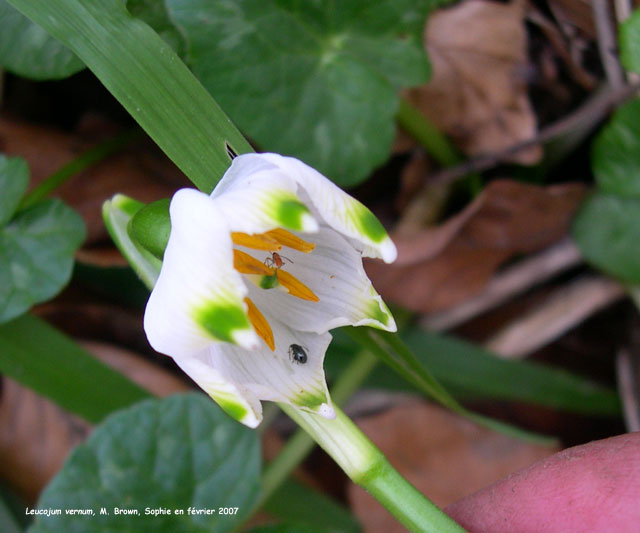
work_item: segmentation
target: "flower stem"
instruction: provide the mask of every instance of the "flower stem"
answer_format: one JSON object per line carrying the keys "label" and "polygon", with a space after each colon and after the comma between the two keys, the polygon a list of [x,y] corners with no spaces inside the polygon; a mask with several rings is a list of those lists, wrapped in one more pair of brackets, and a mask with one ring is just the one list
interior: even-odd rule
{"label": "flower stem", "polygon": [[[300,429],[291,437],[276,458],[268,464],[264,471],[262,478],[261,494],[255,507],[260,508],[291,473],[304,459],[308,455],[315,445],[314,441],[305,430]],[[332,399],[335,404],[342,404],[355,392],[377,364],[377,358],[367,351],[363,350],[358,352],[332,388]]]}
{"label": "flower stem", "polygon": [[432,532],[445,533],[462,532],[465,530],[455,522],[424,496],[394,469],[382,453],[338,407],[336,407],[336,419],[328,420],[316,415],[300,411],[290,406],[281,404],[281,408],[313,438],[338,464],[353,481],[368,491],[375,497],[409,530],[417,532]]}
{"label": "flower stem", "polygon": [[421,144],[433,158],[437,160],[442,166],[451,166],[461,162],[462,159],[458,152],[445,135],[444,135],[414,106],[404,98],[400,98],[399,106],[396,115],[396,119],[400,125],[405,130]]}
{"label": "flower stem", "polygon": [[42,199],[73,176],[99,162],[126,145],[137,136],[141,134],[141,130],[133,129],[115,136],[87,150],[71,161],[60,168],[48,177],[24,197],[20,205],[20,209],[26,208],[36,203]]}

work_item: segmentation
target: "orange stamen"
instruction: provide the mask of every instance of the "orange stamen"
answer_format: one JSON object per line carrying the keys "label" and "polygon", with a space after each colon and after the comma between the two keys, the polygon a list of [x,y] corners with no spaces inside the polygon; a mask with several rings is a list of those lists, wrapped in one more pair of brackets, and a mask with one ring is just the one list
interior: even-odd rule
{"label": "orange stamen", "polygon": [[289,294],[305,300],[317,302],[319,299],[314,292],[288,272],[278,268],[276,271],[278,282],[288,290]]}
{"label": "orange stamen", "polygon": [[308,253],[315,249],[315,244],[306,241],[300,238],[288,231],[280,228],[266,232],[262,235],[267,238],[272,240],[282,245],[305,253]]}
{"label": "orange stamen", "polygon": [[273,351],[275,350],[275,344],[272,329],[264,316],[249,298],[244,298],[244,302],[246,303],[248,317],[256,333],[262,338],[269,348]]}
{"label": "orange stamen", "polygon": [[270,268],[263,263],[246,253],[239,250],[233,250],[234,260],[234,269],[241,273],[246,274],[265,275],[270,276],[274,275],[275,271],[273,268]]}
{"label": "orange stamen", "polygon": [[265,234],[254,234],[250,235],[245,233],[237,232],[232,232],[231,235],[232,242],[236,245],[243,246],[254,249],[272,251],[278,251],[282,249],[282,245],[273,238],[271,238]]}

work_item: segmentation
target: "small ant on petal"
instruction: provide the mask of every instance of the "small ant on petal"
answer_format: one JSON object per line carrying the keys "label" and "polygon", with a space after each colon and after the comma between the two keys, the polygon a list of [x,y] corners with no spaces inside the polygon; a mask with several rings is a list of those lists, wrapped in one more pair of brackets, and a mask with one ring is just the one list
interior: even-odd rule
{"label": "small ant on petal", "polygon": [[293,264],[292,260],[284,256],[282,256],[276,252],[272,252],[271,257],[267,257],[264,261],[265,266],[275,269],[280,269],[284,264],[283,260],[287,260],[288,262]]}

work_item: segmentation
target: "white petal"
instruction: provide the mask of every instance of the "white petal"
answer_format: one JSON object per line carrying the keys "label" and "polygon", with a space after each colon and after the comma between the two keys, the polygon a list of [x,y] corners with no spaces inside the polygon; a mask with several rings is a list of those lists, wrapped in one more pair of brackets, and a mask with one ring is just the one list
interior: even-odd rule
{"label": "white petal", "polygon": [[363,254],[368,257],[379,257],[388,263],[393,262],[397,256],[397,249],[378,220],[368,208],[346,193],[317,171],[297,159],[271,153],[259,154],[262,159],[271,163],[301,186],[306,194],[299,190],[298,195],[302,200],[311,202],[321,217],[329,225],[347,237],[361,244],[360,248]]}
{"label": "white petal", "polygon": [[236,420],[250,427],[257,427],[262,419],[262,407],[260,401],[252,394],[243,393],[231,383],[225,380],[219,372],[204,362],[204,353],[199,357],[185,357],[175,359],[179,367],[187,374],[208,394],[216,401],[221,408]]}
{"label": "white petal", "polygon": [[261,158],[258,154],[246,154],[236,158],[210,196],[224,215],[231,230],[246,233],[260,233],[280,227],[298,231],[311,232],[317,231],[318,226],[309,209],[296,194],[297,183],[275,166]]}
{"label": "white petal", "polygon": [[[268,400],[287,403],[307,411],[316,413],[330,419],[335,416],[326,384],[323,368],[324,355],[331,340],[331,335],[327,333],[319,335],[294,331],[283,324],[273,321],[271,325],[274,333],[275,349],[273,353],[263,342],[258,349],[250,350],[227,344],[212,345],[201,357],[205,364],[216,369],[225,380],[241,391],[250,404],[258,400]],[[305,363],[299,363],[291,357],[289,350],[294,343],[302,347],[308,357]]]}
{"label": "white petal", "polygon": [[[318,302],[303,300],[276,288],[266,290],[249,284],[249,297],[263,312],[269,321],[275,318],[297,330],[321,333],[337,327],[348,325],[359,326],[366,325],[390,331],[396,331],[395,321],[384,303],[373,287],[363,268],[360,254],[337,232],[325,225],[313,237],[303,236],[307,241],[316,243],[315,249],[307,254],[284,247],[280,253],[286,260],[282,268],[294,276],[313,291],[320,298]],[[261,262],[266,257],[266,253],[242,248]]]}
{"label": "white petal", "polygon": [[247,290],[240,275],[233,269],[233,256],[231,238],[223,215],[217,209],[214,201],[205,194],[191,189],[182,189],[175,194],[170,205],[170,212],[172,228],[160,275],[148,302],[144,318],[144,327],[149,341],[155,350],[176,357],[194,354],[208,346],[212,342],[232,342],[249,348],[258,345],[259,340],[246,316],[246,306],[243,300]]}

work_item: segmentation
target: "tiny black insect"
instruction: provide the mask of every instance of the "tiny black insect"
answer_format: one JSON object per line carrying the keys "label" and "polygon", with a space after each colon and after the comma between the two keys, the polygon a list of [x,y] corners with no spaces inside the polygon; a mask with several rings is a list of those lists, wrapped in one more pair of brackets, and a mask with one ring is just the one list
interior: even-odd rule
{"label": "tiny black insect", "polygon": [[292,361],[300,364],[304,364],[308,361],[308,356],[306,350],[301,346],[297,344],[291,344],[289,347],[289,355]]}

